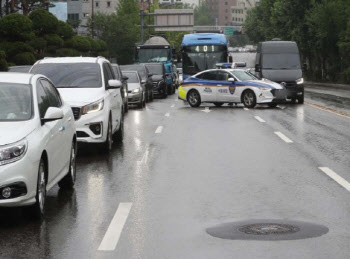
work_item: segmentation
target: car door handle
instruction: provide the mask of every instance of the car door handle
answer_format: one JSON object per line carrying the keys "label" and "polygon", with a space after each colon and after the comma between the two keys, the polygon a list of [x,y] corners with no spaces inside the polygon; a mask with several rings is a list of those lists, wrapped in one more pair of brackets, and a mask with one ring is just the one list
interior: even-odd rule
{"label": "car door handle", "polygon": [[113,96],[115,97],[119,96],[118,95],[118,93]]}
{"label": "car door handle", "polygon": [[223,86],[221,85],[216,85],[219,86]]}
{"label": "car door handle", "polygon": [[68,121],[71,121],[73,119],[70,117],[69,116]]}

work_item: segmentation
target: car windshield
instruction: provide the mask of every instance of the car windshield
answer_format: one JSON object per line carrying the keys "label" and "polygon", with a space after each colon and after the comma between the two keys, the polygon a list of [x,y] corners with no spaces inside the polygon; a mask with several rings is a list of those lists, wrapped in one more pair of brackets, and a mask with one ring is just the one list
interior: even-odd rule
{"label": "car windshield", "polygon": [[257,80],[257,78],[250,74],[244,71],[236,71],[232,70],[234,71],[230,71],[238,80],[242,81]]}
{"label": "car windshield", "polygon": [[32,95],[31,86],[27,85],[8,83],[0,83],[0,121],[22,121],[29,120],[32,116]]}
{"label": "car windshield", "polygon": [[137,71],[143,79],[146,79],[147,75],[146,74],[145,69],[143,65],[123,65],[125,66],[120,66],[121,70],[124,71]]}
{"label": "car windshield", "polygon": [[162,66],[158,65],[147,65],[147,67],[151,74],[156,75],[163,75],[163,71]]}
{"label": "car windshield", "polygon": [[47,64],[41,64],[35,65],[31,71],[31,73],[36,74],[42,74],[48,77],[54,84],[58,88],[97,88],[102,87],[101,70],[99,64],[95,63],[49,63]]}
{"label": "car windshield", "polygon": [[139,83],[139,79],[136,73],[134,72],[123,72],[123,76],[124,74],[127,78],[128,76],[128,83]]}
{"label": "car windshield", "polygon": [[263,54],[262,59],[262,65],[263,69],[300,69],[301,67],[300,62],[300,58],[298,54],[288,53],[283,53],[281,54]]}
{"label": "car windshield", "polygon": [[138,61],[141,63],[165,62],[169,60],[170,60],[170,50],[168,49],[163,49],[165,48],[161,49],[139,49],[138,54]]}

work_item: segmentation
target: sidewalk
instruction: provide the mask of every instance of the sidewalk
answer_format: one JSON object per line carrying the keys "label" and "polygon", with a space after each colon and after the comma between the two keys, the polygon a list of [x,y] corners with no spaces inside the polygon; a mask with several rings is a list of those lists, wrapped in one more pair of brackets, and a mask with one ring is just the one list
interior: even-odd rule
{"label": "sidewalk", "polygon": [[350,92],[350,85],[346,84],[338,84],[326,83],[322,83],[306,81],[305,82],[304,84],[306,88],[325,88],[331,90],[329,89],[334,89],[349,90]]}

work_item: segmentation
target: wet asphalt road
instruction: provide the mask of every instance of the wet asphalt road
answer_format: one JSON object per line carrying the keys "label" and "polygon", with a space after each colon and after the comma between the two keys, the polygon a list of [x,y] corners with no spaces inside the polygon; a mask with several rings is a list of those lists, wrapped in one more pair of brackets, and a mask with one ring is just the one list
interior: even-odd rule
{"label": "wet asphalt road", "polygon": [[[350,183],[350,119],[309,105],[280,105],[276,110],[260,106],[255,109],[245,110],[240,106],[215,108],[210,103],[195,110],[172,96],[165,100],[161,99],[148,104],[146,110],[131,109],[126,117],[124,144],[115,146],[111,156],[100,155],[93,147],[81,147],[78,162],[77,183],[74,191],[61,191],[57,186],[48,193],[45,221],[40,222],[29,219],[21,209],[0,209],[0,258],[350,258],[350,192],[326,175],[319,167],[329,168]],[[212,237],[205,230],[219,224],[253,219],[270,220],[299,220],[322,225],[330,229],[327,234],[310,239],[279,241],[228,240]],[[125,214],[125,225],[122,224],[120,238],[112,252],[98,250],[115,215],[126,202],[130,208]],[[287,143],[274,132],[280,132],[294,143]],[[111,231],[115,231],[121,226],[114,226]],[[306,101],[315,102],[310,98],[311,92]],[[326,106],[327,102],[316,100]]]}

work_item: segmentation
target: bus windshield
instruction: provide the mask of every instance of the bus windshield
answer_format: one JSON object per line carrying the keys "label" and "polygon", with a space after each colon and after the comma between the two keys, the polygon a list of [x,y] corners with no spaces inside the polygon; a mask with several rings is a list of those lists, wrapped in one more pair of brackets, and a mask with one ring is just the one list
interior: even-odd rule
{"label": "bus windshield", "polygon": [[162,48],[163,49],[139,49],[138,52],[138,61],[141,63],[152,63],[165,62],[169,60],[170,60],[170,51],[171,50]]}
{"label": "bus windshield", "polygon": [[216,68],[216,63],[227,62],[227,46],[218,46],[210,45],[208,46],[192,46],[184,47],[182,55],[183,55],[183,73],[186,74],[193,75],[204,70]]}

